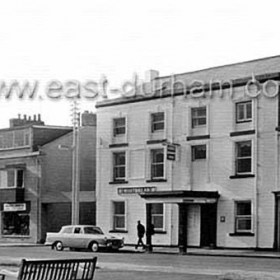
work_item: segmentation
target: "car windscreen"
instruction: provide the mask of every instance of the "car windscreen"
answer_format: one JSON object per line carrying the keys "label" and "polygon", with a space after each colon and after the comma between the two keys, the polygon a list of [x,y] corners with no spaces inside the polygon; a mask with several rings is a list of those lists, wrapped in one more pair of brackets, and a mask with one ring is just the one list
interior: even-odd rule
{"label": "car windscreen", "polygon": [[100,228],[90,227],[85,227],[84,229],[84,233],[87,234],[103,234],[102,230]]}

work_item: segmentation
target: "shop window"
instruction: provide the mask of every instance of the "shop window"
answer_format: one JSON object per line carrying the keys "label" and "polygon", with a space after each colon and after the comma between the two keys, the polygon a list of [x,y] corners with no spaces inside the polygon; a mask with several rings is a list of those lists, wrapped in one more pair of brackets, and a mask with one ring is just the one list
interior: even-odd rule
{"label": "shop window", "polygon": [[192,108],[191,111],[192,128],[194,128],[201,127],[206,125],[206,108],[205,106],[203,107]]}
{"label": "shop window", "polygon": [[248,122],[252,121],[252,101],[245,101],[247,102],[242,102],[236,103],[236,121],[237,123],[242,122]]}
{"label": "shop window", "polygon": [[151,179],[163,179],[164,177],[164,150],[162,149],[153,149],[155,150],[151,150]]}
{"label": "shop window", "polygon": [[236,145],[236,174],[246,174],[251,173],[252,169],[252,142],[250,141],[243,141],[241,142],[237,142]]}
{"label": "shop window", "polygon": [[252,230],[252,218],[251,201],[239,201],[235,203],[235,230],[237,233],[244,232],[251,232]]}
{"label": "shop window", "polygon": [[123,135],[126,133],[126,120],[123,116],[122,118],[115,118],[113,121],[113,132],[114,136],[118,136]]}
{"label": "shop window", "polygon": [[113,229],[116,230],[124,230],[125,228],[125,202],[113,202]]}
{"label": "shop window", "polygon": [[192,146],[192,161],[198,160],[201,159],[206,159],[206,145],[194,145],[196,146]]}
{"label": "shop window", "polygon": [[2,235],[15,235],[26,236],[30,235],[30,219],[29,214],[24,213],[12,212],[3,212],[2,215]]}
{"label": "shop window", "polygon": [[153,132],[160,131],[164,130],[164,112],[160,112],[156,113],[152,113],[151,116],[151,131]]}
{"label": "shop window", "polygon": [[113,153],[113,181],[124,181],[126,177],[126,157],[125,152],[115,152],[117,153]]}
{"label": "shop window", "polygon": [[22,169],[8,169],[6,170],[1,170],[0,173],[0,188],[21,187],[23,187],[24,183],[24,173]]}
{"label": "shop window", "polygon": [[152,204],[151,205],[151,221],[154,226],[155,230],[163,230],[164,226],[164,208],[162,203],[154,203]]}

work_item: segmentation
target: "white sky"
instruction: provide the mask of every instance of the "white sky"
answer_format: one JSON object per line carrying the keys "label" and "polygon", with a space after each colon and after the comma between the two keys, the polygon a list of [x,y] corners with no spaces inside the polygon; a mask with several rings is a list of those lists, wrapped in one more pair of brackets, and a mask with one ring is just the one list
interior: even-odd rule
{"label": "white sky", "polygon": [[[98,81],[102,73],[106,75],[111,87],[116,87],[136,73],[142,76],[147,69],[158,69],[161,75],[177,73],[280,54],[279,6],[276,0],[258,1],[234,0],[230,1],[220,0],[203,1],[163,0],[156,1],[150,0],[135,1],[123,0],[116,1],[102,0],[89,1],[53,0],[44,1],[32,0],[18,1],[11,0],[0,2],[0,80],[8,83],[12,80],[31,81],[38,80],[42,86],[49,80],[57,79],[63,82],[72,79],[79,80],[82,84],[87,78]],[[9,118],[16,117],[18,113],[32,115],[40,112],[46,124],[70,125],[70,103],[65,101],[20,101],[15,97],[8,101],[0,96],[0,127],[7,127]],[[86,101],[80,105],[81,109],[94,110],[94,102]]]}

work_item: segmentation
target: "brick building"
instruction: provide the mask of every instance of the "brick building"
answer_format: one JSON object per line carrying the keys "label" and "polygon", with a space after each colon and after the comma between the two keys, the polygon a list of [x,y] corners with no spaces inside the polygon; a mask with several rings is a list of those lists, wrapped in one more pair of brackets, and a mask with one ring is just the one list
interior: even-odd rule
{"label": "brick building", "polygon": [[100,101],[97,105],[97,218],[97,223],[105,230],[122,233],[127,243],[136,243],[136,223],[139,219],[149,228],[151,223],[155,225],[154,245],[179,246],[181,251],[185,251],[187,246],[200,247],[255,248],[280,248],[280,225],[279,148],[279,107],[278,88],[280,76],[280,57],[278,56],[170,76],[160,77],[156,71],[150,71],[145,85],[146,93],[140,87],[128,97]]}
{"label": "brick building", "polygon": [[[72,127],[66,127],[45,125],[38,115],[32,118],[20,117],[10,120],[10,128],[0,130],[0,208],[1,214],[0,225],[1,233],[0,242],[26,242],[35,243],[44,241],[46,231],[57,231],[62,225],[71,223],[72,158],[71,146],[72,142]],[[96,122],[95,115],[85,112],[82,116],[82,125],[80,129],[80,154],[79,158],[80,166],[80,222],[95,224],[95,144]],[[69,146],[68,151],[58,148],[62,145]]]}

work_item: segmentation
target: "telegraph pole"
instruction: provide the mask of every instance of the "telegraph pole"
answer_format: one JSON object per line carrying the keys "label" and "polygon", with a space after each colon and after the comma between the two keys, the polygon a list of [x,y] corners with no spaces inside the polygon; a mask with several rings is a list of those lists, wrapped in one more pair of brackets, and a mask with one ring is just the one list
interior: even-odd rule
{"label": "telegraph pole", "polygon": [[76,98],[73,102],[71,110],[72,112],[73,137],[72,152],[72,212],[71,221],[72,225],[74,225],[79,224],[79,192],[80,188],[79,183],[80,179],[79,172],[79,136],[80,116],[77,99],[76,101]]}

